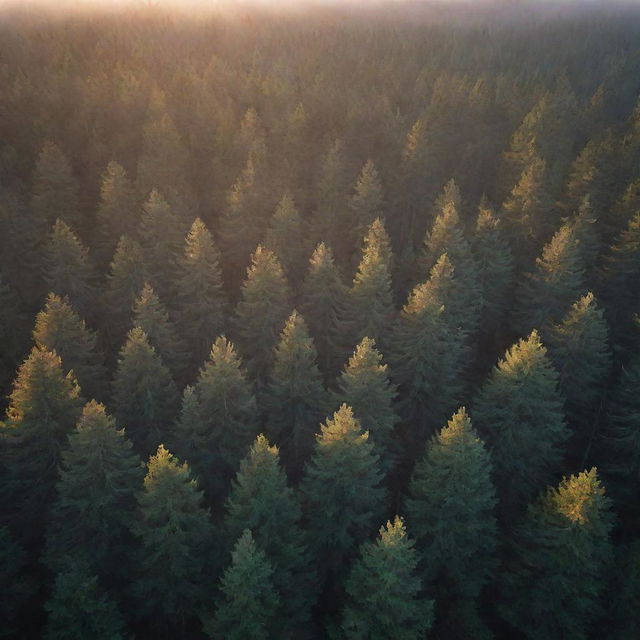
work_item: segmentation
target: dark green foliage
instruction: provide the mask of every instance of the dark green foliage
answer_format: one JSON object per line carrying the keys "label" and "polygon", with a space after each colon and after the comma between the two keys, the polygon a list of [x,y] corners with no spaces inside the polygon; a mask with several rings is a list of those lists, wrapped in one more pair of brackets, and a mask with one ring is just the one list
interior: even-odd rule
{"label": "dark green foliage", "polygon": [[354,417],[351,408],[344,404],[323,424],[317,437],[313,457],[307,465],[301,487],[312,545],[323,570],[344,573],[343,563],[352,553],[360,542],[371,534],[375,522],[379,521],[385,510],[385,491],[381,485],[383,475],[380,469],[379,460],[367,431],[362,431],[359,421]]}
{"label": "dark green foliage", "polygon": [[288,319],[282,332],[280,341],[276,349],[274,367],[260,403],[263,411],[267,416],[266,427],[269,437],[281,447],[286,465],[294,477],[299,477],[303,465],[313,448],[313,437],[329,409],[329,399],[322,384],[321,375],[316,363],[316,351],[312,340],[309,336],[305,321],[295,310]]}
{"label": "dark green foliage", "polygon": [[43,636],[44,640],[85,640],[89,638],[98,638],[106,640],[124,640],[127,636],[124,623],[116,604],[100,590],[97,577],[91,574],[82,563],[75,561],[68,561],[67,565],[56,577],[52,595],[44,606],[48,614]]}
{"label": "dark green foliage", "polygon": [[612,596],[609,602],[609,608],[605,624],[612,620],[614,625],[613,631],[610,626],[606,626],[606,633],[615,640],[632,640],[640,635],[640,543],[635,539],[630,545],[620,545],[617,549],[617,565],[613,573],[613,578],[611,582]]}
{"label": "dark green foliage", "polygon": [[29,346],[29,334],[27,318],[16,292],[6,283],[0,273],[0,343],[3,347],[0,351],[0,389],[7,389],[15,372],[15,363],[20,361],[27,353]]}
{"label": "dark green foliage", "polygon": [[72,371],[87,398],[104,398],[106,378],[106,371],[96,345],[97,337],[96,333],[86,327],[84,321],[75,313],[66,300],[54,294],[48,294],[44,309],[37,314],[33,336],[35,344],[42,349],[55,352],[61,359],[64,373]]}
{"label": "dark green foliage", "polygon": [[281,331],[290,312],[288,287],[281,265],[274,254],[259,245],[252,257],[252,263],[247,272],[247,278],[243,284],[240,301],[236,310],[235,332],[238,336],[238,343],[248,370],[253,379],[260,383],[264,382],[273,364],[275,351]]}
{"label": "dark green foliage", "polygon": [[280,599],[278,593],[274,588],[273,571],[272,565],[263,551],[255,544],[250,530],[246,529],[236,544],[232,556],[232,562],[221,579],[222,598],[218,604],[215,619],[205,622],[205,634],[212,638],[224,638],[230,640],[244,640],[249,638],[257,640],[267,640],[273,636],[274,621]]}
{"label": "dark green foliage", "polygon": [[421,581],[417,575],[418,554],[414,548],[414,542],[407,536],[403,520],[396,515],[395,521],[380,528],[379,537],[375,543],[364,543],[360,549],[360,557],[353,566],[346,584],[348,598],[342,628],[346,638],[353,639],[384,640],[391,637],[400,640],[420,640],[431,627],[433,614],[433,602],[420,596],[422,589]]}
{"label": "dark green foliage", "polygon": [[306,540],[300,525],[301,512],[296,494],[287,484],[286,474],[280,465],[278,448],[270,445],[265,436],[259,435],[241,465],[226,503],[227,517],[225,522],[228,541],[233,542],[244,529],[251,529],[258,545],[266,554],[274,568],[273,583],[281,596],[278,620],[278,634],[295,637],[296,630],[308,620],[315,590],[309,555],[306,549]]}
{"label": "dark green foliage", "polygon": [[474,401],[472,415],[476,427],[492,449],[496,483],[501,493],[502,506],[506,509],[517,504],[523,505],[554,478],[561,464],[563,452],[562,448],[569,434],[564,419],[562,398],[558,392],[559,375],[554,369],[540,340],[537,332],[533,331],[528,338],[519,341],[507,351],[506,355],[493,370]]}
{"label": "dark green foliage", "polygon": [[179,276],[176,286],[177,325],[183,338],[189,348],[189,357],[192,368],[200,365],[207,357],[213,340],[224,332],[228,304],[226,294],[223,289],[222,276],[220,265],[220,255],[205,224],[198,217],[193,223],[185,241],[184,253],[179,264]]}
{"label": "dark green foliage", "polygon": [[132,529],[139,540],[138,560],[131,592],[137,604],[136,613],[162,637],[184,634],[185,625],[194,618],[210,599],[212,592],[210,564],[214,534],[208,511],[202,504],[202,493],[192,478],[186,462],[182,464],[160,444],[156,454],[149,458],[143,491],[138,496],[139,518]]}
{"label": "dark green foliage", "polygon": [[63,451],[56,499],[53,504],[47,534],[45,561],[54,573],[64,571],[71,558],[81,558],[89,570],[111,584],[129,577],[124,568],[130,555],[131,542],[128,530],[134,520],[135,512],[135,494],[141,485],[144,472],[141,460],[134,452],[123,430],[117,430],[114,420],[107,414],[103,405],[92,401],[85,406],[76,428],[69,437],[69,447]]}
{"label": "dark green foliage", "polygon": [[181,415],[176,423],[174,437],[176,450],[189,461],[202,487],[211,501],[220,502],[226,494],[230,480],[236,472],[241,461],[258,431],[258,413],[255,399],[244,370],[232,344],[223,337],[217,338],[194,386],[186,388],[183,395]]}
{"label": "dark green foliage", "polygon": [[138,452],[145,455],[154,450],[166,436],[177,411],[178,401],[178,393],[170,373],[155,350],[149,343],[147,336],[141,328],[135,328],[130,331],[125,344],[120,351],[117,370],[113,382],[113,410],[117,423],[126,425],[128,436],[133,442]]}
{"label": "dark green foliage", "polygon": [[354,189],[355,193],[349,198],[348,203],[352,223],[350,230],[354,239],[353,251],[357,252],[360,247],[362,238],[366,236],[375,220],[383,219],[383,193],[380,178],[372,160],[370,158],[364,165],[356,182]]}
{"label": "dark green foliage", "polygon": [[458,600],[472,601],[478,598],[482,589],[490,580],[496,565],[497,527],[493,512],[496,502],[495,490],[492,481],[492,463],[489,453],[473,428],[466,410],[462,407],[441,431],[428,442],[424,458],[417,463],[411,479],[406,507],[411,531],[418,543],[423,560],[422,572],[427,583],[436,586],[436,593]]}
{"label": "dark green foliage", "polygon": [[500,608],[504,617],[522,637],[534,639],[560,638],[577,639],[587,638],[590,626],[601,610],[600,596],[605,586],[604,577],[612,559],[612,548],[608,538],[613,525],[610,504],[594,468],[562,480],[558,488],[550,488],[530,507],[525,520],[516,531],[512,558],[508,565],[503,578],[503,604]]}
{"label": "dark green foliage", "polygon": [[397,444],[393,438],[394,429],[399,420],[394,407],[397,391],[396,387],[390,382],[387,364],[382,364],[382,356],[375,346],[375,341],[365,336],[357,346],[352,356],[344,368],[337,382],[338,389],[337,398],[352,408],[355,416],[369,433],[379,454],[383,467],[390,467],[398,453]]}

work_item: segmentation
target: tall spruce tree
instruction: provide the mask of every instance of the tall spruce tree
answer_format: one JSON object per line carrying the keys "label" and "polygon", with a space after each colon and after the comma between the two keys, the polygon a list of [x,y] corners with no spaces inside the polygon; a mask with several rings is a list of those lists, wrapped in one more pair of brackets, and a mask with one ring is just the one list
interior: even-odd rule
{"label": "tall spruce tree", "polygon": [[374,221],[383,217],[383,191],[379,175],[372,160],[368,159],[364,165],[356,182],[353,195],[348,199],[348,207],[351,213],[352,221],[351,231],[354,243],[351,251],[357,252],[360,247],[361,239],[365,237]]}
{"label": "tall spruce tree", "polygon": [[300,526],[301,512],[296,493],[287,485],[286,475],[280,464],[278,447],[270,446],[265,436],[259,435],[241,465],[226,503],[227,515],[225,525],[228,542],[235,540],[244,529],[250,529],[258,545],[266,554],[274,569],[273,580],[276,589],[281,595],[277,628],[279,637],[296,637],[308,620],[315,593],[315,576],[310,567],[306,536]]}
{"label": "tall spruce tree", "polygon": [[149,343],[147,336],[141,328],[135,328],[130,331],[126,342],[120,351],[117,370],[113,382],[113,412],[118,423],[127,425],[128,433],[138,452],[145,455],[154,450],[166,436],[176,414],[178,403],[178,393],[170,373],[155,350]]}
{"label": "tall spruce tree", "polygon": [[2,347],[0,354],[0,389],[8,391],[15,372],[15,364],[22,360],[29,350],[29,332],[27,315],[15,290],[6,283],[1,272],[0,275],[0,343]]}
{"label": "tall spruce tree", "polygon": [[555,637],[578,639],[587,637],[590,626],[601,611],[601,595],[606,584],[605,577],[612,559],[612,548],[609,538],[613,523],[609,503],[595,468],[563,479],[558,488],[549,488],[529,509],[524,521],[516,531],[512,554],[502,580],[503,596],[500,609],[505,620],[524,638],[543,639]]}
{"label": "tall spruce tree", "polygon": [[266,416],[266,427],[269,437],[279,445],[283,453],[285,463],[293,477],[299,477],[301,470],[313,447],[314,435],[320,423],[325,417],[329,408],[329,398],[322,384],[321,375],[316,363],[317,354],[312,340],[309,336],[304,319],[294,310],[284,326],[279,344],[276,348],[274,367],[260,404]]}
{"label": "tall spruce tree", "polygon": [[559,376],[553,367],[537,332],[533,331],[528,338],[520,340],[508,350],[505,356],[494,369],[475,398],[472,413],[475,425],[492,449],[496,484],[501,491],[501,505],[506,514],[511,506],[523,505],[555,477],[562,460],[564,444],[569,434],[563,415],[563,400],[558,390]]}
{"label": "tall spruce tree", "polygon": [[347,599],[342,626],[344,638],[355,639],[383,640],[387,638],[395,638],[399,640],[417,640],[424,638],[432,623],[434,602],[421,596],[422,588],[421,581],[417,574],[418,554],[414,548],[414,542],[407,535],[403,520],[397,516],[395,520],[380,528],[378,539],[373,543],[363,543],[360,548],[360,556],[351,569],[346,585]]}

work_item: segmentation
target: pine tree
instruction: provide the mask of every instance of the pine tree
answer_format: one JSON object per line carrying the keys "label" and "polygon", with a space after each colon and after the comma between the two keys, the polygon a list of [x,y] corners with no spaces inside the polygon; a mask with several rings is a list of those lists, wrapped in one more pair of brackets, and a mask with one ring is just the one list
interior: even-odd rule
{"label": "pine tree", "polygon": [[74,226],[80,226],[81,220],[81,215],[79,203],[78,183],[73,173],[72,168],[66,156],[54,142],[46,141],[38,157],[33,177],[31,208],[35,216],[35,220],[39,229],[47,229],[56,219],[61,218],[68,224]]}
{"label": "pine tree", "polygon": [[61,360],[56,354],[36,346],[20,367],[10,396],[6,422],[0,424],[3,443],[3,465],[5,477],[1,495],[6,521],[13,523],[25,540],[40,537],[53,498],[61,450],[79,415],[81,406],[80,391],[74,378],[63,374]]}
{"label": "pine tree", "polygon": [[393,464],[398,454],[397,445],[393,438],[394,429],[399,420],[394,407],[397,391],[396,387],[390,382],[387,364],[382,364],[382,356],[375,346],[375,341],[366,336],[357,346],[352,356],[346,365],[337,382],[338,389],[337,398],[352,408],[355,416],[368,431],[380,455],[382,467],[388,470]]}
{"label": "pine tree", "polygon": [[275,254],[281,263],[290,285],[294,291],[298,290],[301,282],[305,264],[308,254],[308,250],[306,238],[303,232],[302,219],[289,192],[284,194],[270,222],[265,239],[264,246]]}
{"label": "pine tree", "polygon": [[247,277],[241,291],[241,298],[236,310],[236,322],[239,345],[251,377],[260,384],[264,382],[273,362],[275,350],[283,326],[290,312],[288,287],[282,268],[274,254],[259,245],[252,257],[252,263],[247,272]]}
{"label": "pine tree", "polygon": [[346,584],[348,598],[342,626],[345,638],[356,639],[383,640],[391,637],[400,640],[417,640],[424,638],[432,623],[433,611],[433,601],[421,597],[422,585],[417,573],[418,555],[414,547],[414,542],[407,535],[403,520],[396,515],[395,521],[380,528],[379,537],[375,543],[365,543],[361,545],[360,556],[353,566]]}
{"label": "pine tree", "polygon": [[613,525],[610,504],[594,468],[562,480],[558,488],[550,488],[529,508],[526,518],[516,532],[513,554],[503,579],[504,599],[500,608],[503,616],[522,637],[534,639],[559,638],[586,639],[591,624],[601,610],[600,597],[605,585],[605,576],[612,558],[612,548],[608,538]]}
{"label": "pine tree", "polygon": [[56,577],[52,595],[44,605],[48,615],[43,635],[44,640],[85,640],[90,637],[99,638],[106,640],[124,640],[127,636],[124,622],[116,604],[100,591],[97,577],[91,574],[81,562],[74,561],[68,564]]}
{"label": "pine tree", "polygon": [[280,601],[279,595],[275,588],[273,577],[274,573],[272,565],[264,552],[255,544],[250,530],[246,529],[235,545],[230,566],[225,572],[221,580],[222,598],[218,605],[214,619],[205,622],[204,628],[206,635],[212,638],[224,638],[230,640],[244,640],[249,638],[257,640],[267,640],[273,636],[274,621]]}
{"label": "pine tree", "polygon": [[177,285],[176,305],[178,312],[178,320],[177,324],[181,334],[188,344],[192,368],[200,365],[207,357],[213,340],[224,332],[228,303],[226,294],[223,288],[222,275],[220,265],[220,255],[207,228],[200,218],[196,218],[186,238],[183,257],[179,263],[179,274]]}
{"label": "pine tree", "polygon": [[348,203],[352,219],[352,233],[354,241],[352,250],[357,252],[360,247],[361,240],[367,233],[374,221],[383,217],[383,192],[379,174],[370,158],[364,165],[356,182],[353,195],[349,198]]}
{"label": "pine tree", "polygon": [[52,506],[48,529],[45,559],[53,572],[63,572],[70,558],[81,558],[90,570],[110,584],[128,577],[123,570],[129,559],[130,536],[128,530],[135,516],[135,494],[144,476],[142,461],[132,450],[131,444],[126,438],[123,430],[117,430],[114,420],[107,414],[103,405],[91,400],[84,408],[75,430],[69,435],[69,447],[63,451],[56,499]]}
{"label": "pine tree", "polygon": [[281,594],[277,630],[280,637],[295,637],[309,617],[315,590],[314,574],[310,567],[306,538],[300,525],[301,513],[296,493],[287,485],[286,475],[280,464],[278,447],[270,446],[265,436],[259,435],[241,465],[226,502],[227,515],[225,525],[228,541],[234,541],[244,529],[251,529],[257,543],[267,556],[274,569],[273,579],[276,590]]}
{"label": "pine tree", "polygon": [[136,327],[130,331],[126,342],[120,352],[117,369],[113,382],[113,413],[118,423],[127,425],[128,435],[139,453],[144,454],[154,450],[158,443],[163,440],[175,416],[178,403],[178,393],[169,371],[164,365],[142,329]]}
{"label": "pine tree", "polygon": [[325,377],[325,381],[332,379],[342,359],[343,351],[342,345],[347,342],[347,337],[340,334],[340,319],[344,313],[346,303],[347,291],[334,261],[332,251],[323,243],[319,243],[310,260],[309,270],[302,286],[300,310],[307,322],[310,333],[318,350],[318,362]]}
{"label": "pine tree", "polygon": [[229,484],[247,450],[258,432],[258,413],[255,398],[245,372],[232,344],[225,337],[218,337],[214,343],[208,360],[204,365],[194,387],[188,387],[184,390],[181,414],[176,424],[174,437],[176,450],[189,461],[211,503],[220,503],[227,494]]}
{"label": "pine tree", "polygon": [[28,320],[16,292],[5,282],[0,272],[0,342],[2,349],[0,353],[0,393],[8,389],[15,372],[15,363],[21,361],[28,352],[29,342]]}
{"label": "pine tree", "polygon": [[351,408],[344,404],[322,425],[311,460],[307,465],[301,487],[309,529],[312,533],[312,543],[316,556],[324,571],[339,573],[344,570],[343,564],[356,548],[359,543],[369,535],[375,522],[383,514],[386,495],[385,489],[381,485],[383,475],[380,469],[379,460],[367,431],[362,431],[359,421],[354,418]]}
{"label": "pine tree", "polygon": [[43,310],[37,314],[33,336],[35,344],[42,349],[55,352],[61,358],[64,372],[72,371],[87,398],[104,398],[106,378],[106,372],[101,354],[97,350],[97,334],[88,328],[70,306],[67,301],[54,294],[49,294]]}
{"label": "pine tree", "polygon": [[210,598],[211,558],[214,533],[208,511],[203,507],[202,493],[192,478],[187,463],[182,464],[161,444],[156,454],[150,457],[144,482],[144,489],[138,497],[139,517],[133,529],[140,542],[137,576],[131,587],[131,593],[137,602],[137,612],[159,636],[172,637],[184,635],[185,628]]}
{"label": "pine tree", "polygon": [[617,566],[612,578],[612,587],[615,591],[615,597],[610,598],[607,614],[603,620],[603,629],[606,628],[607,635],[614,640],[634,640],[640,633],[640,565],[640,542],[636,539],[629,545],[618,545],[615,550],[617,557]]}
{"label": "pine tree", "polygon": [[585,196],[574,215],[568,219],[571,226],[573,235],[578,245],[578,250],[585,267],[586,281],[592,281],[595,277],[596,267],[599,259],[602,247],[599,228],[600,226],[597,215],[592,206],[589,196]]}
{"label": "pine tree", "polygon": [[49,291],[62,297],[66,295],[72,307],[85,319],[96,317],[96,312],[93,303],[95,297],[94,274],[92,266],[89,261],[88,252],[68,225],[62,219],[57,219],[50,235],[45,257],[43,275]]}
{"label": "pine tree", "polygon": [[472,413],[476,427],[492,449],[496,484],[502,491],[501,502],[504,509],[527,502],[534,494],[552,480],[560,465],[563,453],[562,448],[569,434],[563,417],[563,400],[558,390],[559,376],[553,368],[537,332],[533,331],[528,338],[519,341],[507,351],[505,358],[498,363],[476,397]]}
{"label": "pine tree", "polygon": [[316,363],[316,351],[312,340],[309,336],[304,319],[294,310],[284,326],[279,344],[276,348],[274,367],[260,404],[266,416],[266,428],[270,438],[278,444],[283,451],[285,462],[293,477],[298,477],[303,465],[313,448],[313,436],[328,410],[329,399],[322,384],[321,375]]}
{"label": "pine tree", "polygon": [[437,591],[445,599],[475,601],[491,578],[496,565],[497,527],[493,511],[496,504],[495,490],[491,480],[492,462],[483,442],[478,436],[465,409],[461,407],[441,431],[427,443],[425,455],[414,468],[406,507],[411,530],[417,541],[423,557],[425,583],[437,585]]}

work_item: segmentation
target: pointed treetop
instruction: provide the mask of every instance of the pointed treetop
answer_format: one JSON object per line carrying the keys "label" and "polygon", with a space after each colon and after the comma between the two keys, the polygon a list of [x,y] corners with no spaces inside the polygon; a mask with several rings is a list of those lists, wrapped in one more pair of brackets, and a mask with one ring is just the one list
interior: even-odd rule
{"label": "pointed treetop", "polygon": [[369,435],[368,431],[362,432],[360,422],[353,416],[353,410],[347,404],[343,403],[339,409],[334,413],[332,418],[327,418],[325,424],[321,425],[321,433],[316,435],[318,445],[322,447],[330,447],[338,442],[342,442],[363,443],[368,441]]}

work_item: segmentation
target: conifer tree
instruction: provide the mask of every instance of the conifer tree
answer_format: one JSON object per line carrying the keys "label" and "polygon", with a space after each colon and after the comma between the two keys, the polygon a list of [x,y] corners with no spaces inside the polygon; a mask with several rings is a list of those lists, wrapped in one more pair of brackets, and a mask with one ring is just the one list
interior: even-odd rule
{"label": "conifer tree", "polygon": [[261,402],[263,410],[266,415],[266,428],[271,439],[278,443],[283,452],[286,465],[294,477],[298,476],[313,447],[313,438],[318,426],[328,411],[328,396],[322,384],[321,375],[316,363],[316,351],[312,340],[309,336],[304,319],[294,310],[284,326],[279,344],[276,348],[274,367]]}
{"label": "conifer tree", "polygon": [[602,246],[599,229],[599,221],[596,212],[592,206],[589,196],[585,196],[574,215],[569,220],[574,238],[578,244],[578,250],[585,268],[586,280],[590,281],[595,278],[596,264],[599,258]]}
{"label": "conifer tree", "polygon": [[518,504],[522,505],[552,480],[560,465],[563,453],[562,448],[569,434],[564,420],[563,409],[563,400],[558,390],[559,376],[553,368],[537,332],[533,331],[528,338],[520,340],[508,350],[505,356],[494,369],[476,397],[472,414],[476,427],[492,448],[496,485],[502,492],[502,506],[505,510]]}
{"label": "conifer tree", "polygon": [[266,554],[274,569],[273,579],[276,590],[281,594],[278,634],[288,636],[295,633],[308,620],[315,590],[313,572],[310,568],[306,537],[300,525],[301,513],[296,493],[287,485],[286,475],[280,464],[278,447],[270,446],[266,436],[259,435],[241,464],[226,503],[227,515],[225,525],[228,540],[233,541],[245,528],[252,531],[257,543]]}
{"label": "conifer tree", "polygon": [[133,530],[140,543],[136,577],[130,592],[137,602],[137,612],[158,635],[168,636],[184,634],[187,626],[210,598],[211,560],[214,533],[208,511],[202,504],[202,494],[186,463],[181,463],[161,444],[156,453],[149,458],[143,491],[138,495],[139,517]]}
{"label": "conifer tree", "polygon": [[393,464],[398,453],[396,444],[393,439],[393,431],[399,420],[393,405],[397,395],[397,388],[389,381],[388,365],[382,363],[382,355],[375,347],[375,341],[365,336],[357,346],[352,356],[344,368],[337,382],[338,389],[337,398],[352,408],[355,416],[369,431],[370,436],[380,455],[382,466],[387,469]]}
{"label": "conifer tree", "polygon": [[309,270],[302,286],[300,309],[305,318],[318,352],[318,362],[326,380],[332,379],[343,354],[343,346],[347,341],[346,336],[340,334],[341,325],[340,320],[345,310],[347,291],[334,261],[332,251],[323,243],[319,243],[311,257]]}
{"label": "conifer tree", "polygon": [[445,599],[475,601],[491,578],[496,565],[497,527],[493,511],[496,504],[495,490],[491,479],[492,465],[489,453],[475,431],[465,408],[460,408],[441,431],[428,442],[425,454],[414,469],[410,484],[407,511],[411,531],[417,540],[423,559],[422,571],[426,584],[437,584],[437,591]]}
{"label": "conifer tree", "polygon": [[396,515],[394,522],[380,528],[379,537],[374,543],[362,543],[360,550],[360,556],[353,566],[346,584],[348,598],[344,613],[342,628],[345,638],[379,640],[394,638],[401,640],[417,640],[424,638],[432,623],[433,611],[433,602],[421,596],[422,587],[420,579],[417,575],[418,554],[414,548],[414,542],[407,535],[403,520]]}
{"label": "conifer tree", "polygon": [[29,348],[29,336],[27,315],[24,311],[16,292],[5,282],[0,272],[0,343],[2,347],[0,354],[0,389],[7,390],[15,373],[15,364],[23,359]]}
{"label": "conifer tree", "polygon": [[250,530],[246,529],[237,542],[232,553],[232,561],[221,580],[222,596],[213,619],[205,622],[205,634],[212,638],[224,638],[230,640],[244,640],[248,638],[259,640],[267,640],[273,636],[274,621],[280,601],[279,595],[275,588],[273,577],[273,568],[267,556],[255,543]]}
{"label": "conifer tree", "polygon": [[640,610],[638,606],[640,599],[640,542],[636,539],[628,545],[618,545],[616,549],[617,561],[617,567],[613,573],[612,586],[615,591],[615,597],[610,598],[607,614],[603,619],[603,628],[609,636],[615,640],[632,640],[640,635]]}
{"label": "conifer tree", "polygon": [[135,496],[144,475],[142,462],[134,452],[122,429],[118,430],[113,419],[107,414],[103,405],[91,400],[84,408],[75,430],[69,435],[69,447],[63,451],[56,499],[53,504],[47,532],[46,561],[54,573],[64,570],[70,558],[82,559],[89,570],[112,585],[116,577],[121,580],[127,576],[122,569],[129,559],[130,536],[128,530],[135,517]]}
{"label": "conifer tree", "polygon": [[264,382],[273,362],[275,349],[279,339],[280,333],[290,312],[288,287],[281,265],[274,254],[259,245],[252,257],[252,263],[247,272],[247,277],[241,291],[241,298],[236,310],[236,322],[239,345],[251,377],[260,384]]}
{"label": "conifer tree", "polygon": [[95,317],[96,313],[93,303],[95,297],[94,278],[93,268],[89,261],[88,252],[68,225],[62,219],[57,219],[50,234],[44,262],[44,279],[50,292],[54,293],[62,297],[66,296],[74,309],[85,319]]}
{"label": "conifer tree", "polygon": [[506,621],[525,638],[538,639],[557,637],[568,638],[586,638],[590,626],[601,610],[600,595],[605,587],[605,577],[612,558],[612,548],[608,538],[613,525],[609,499],[605,496],[595,468],[561,480],[558,488],[549,488],[529,509],[525,519],[516,532],[513,554],[503,578],[503,602],[500,608]]}
{"label": "conifer tree", "polygon": [[124,640],[127,636],[124,622],[116,604],[100,590],[97,577],[91,574],[81,562],[75,561],[68,563],[56,577],[52,595],[44,605],[48,615],[43,635],[44,640],[84,640],[91,637],[109,640]]}
{"label": "conifer tree", "polygon": [[54,142],[46,141],[38,156],[33,178],[31,207],[39,229],[47,229],[56,219],[61,218],[68,224],[74,226],[81,226],[78,185],[70,164],[66,156]]}
{"label": "conifer tree", "polygon": [[95,332],[87,328],[84,323],[69,305],[67,301],[54,294],[49,294],[43,310],[37,314],[33,336],[35,344],[43,349],[54,352],[61,358],[64,373],[72,371],[79,383],[86,397],[95,398],[105,397],[106,372],[101,355],[97,350],[97,336]]}
{"label": "conifer tree", "polygon": [[179,274],[177,285],[176,305],[178,312],[178,327],[189,348],[190,358],[192,366],[199,366],[207,357],[213,340],[224,332],[228,303],[223,286],[219,252],[214,244],[211,234],[200,218],[196,218],[186,238],[183,257],[179,263]]}
{"label": "conifer tree", "polygon": [[354,239],[353,251],[357,251],[360,247],[361,238],[365,237],[374,221],[383,217],[383,191],[378,172],[375,167],[373,162],[370,158],[364,165],[354,187],[354,192],[348,201],[348,206],[351,212],[353,226],[351,227]]}
{"label": "conifer tree", "polygon": [[181,414],[176,424],[174,436],[176,450],[189,461],[203,489],[212,503],[221,502],[228,490],[229,483],[258,431],[258,413],[255,398],[245,372],[232,344],[225,337],[218,337],[213,345],[209,358],[202,368],[194,387],[188,387],[184,390]]}
{"label": "conifer tree", "polygon": [[155,350],[149,343],[147,336],[141,328],[134,328],[129,332],[127,340],[120,352],[117,369],[113,382],[113,406],[114,416],[118,423],[127,425],[128,435],[135,445],[138,452],[145,455],[156,447],[164,438],[175,416],[178,403],[178,393],[170,373]]}
{"label": "conifer tree", "polygon": [[362,431],[359,421],[353,415],[351,408],[344,404],[322,425],[320,434],[316,436],[316,444],[313,456],[307,465],[301,487],[313,549],[325,572],[340,574],[343,569],[343,564],[356,548],[358,544],[370,534],[374,523],[383,514],[386,495],[385,489],[381,485],[383,475],[380,469],[379,460],[367,431]]}
{"label": "conifer tree", "polygon": [[61,359],[55,354],[36,345],[19,369],[10,398],[6,421],[0,424],[3,442],[2,459],[5,476],[1,494],[6,521],[14,524],[26,539],[37,539],[41,534],[53,498],[61,450],[78,417],[81,408],[80,391],[74,378],[63,375]]}

